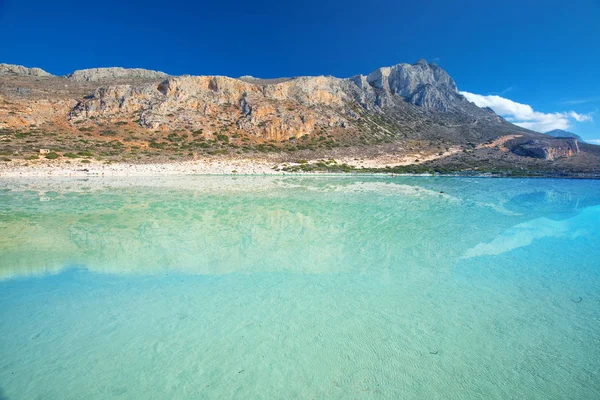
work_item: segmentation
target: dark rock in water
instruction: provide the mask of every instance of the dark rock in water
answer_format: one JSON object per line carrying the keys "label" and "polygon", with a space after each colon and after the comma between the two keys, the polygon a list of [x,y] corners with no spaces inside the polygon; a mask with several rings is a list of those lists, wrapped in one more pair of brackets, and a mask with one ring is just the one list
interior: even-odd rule
{"label": "dark rock in water", "polygon": [[515,154],[522,156],[530,157],[548,160],[554,160],[558,158],[569,158],[580,152],[578,142],[575,138],[550,138],[548,139],[537,139],[529,140],[523,143],[516,144],[511,150]]}

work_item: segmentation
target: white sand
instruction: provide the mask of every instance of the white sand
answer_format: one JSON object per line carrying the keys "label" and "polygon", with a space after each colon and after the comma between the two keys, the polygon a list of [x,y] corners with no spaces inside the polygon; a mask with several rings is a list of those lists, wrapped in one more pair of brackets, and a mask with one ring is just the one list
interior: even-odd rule
{"label": "white sand", "polygon": [[457,147],[452,147],[441,154],[419,153],[397,155],[391,154],[386,154],[371,158],[356,158],[348,157],[337,160],[338,162],[359,168],[380,168],[413,165],[422,163],[436,159],[446,157],[459,152],[461,149]]}
{"label": "white sand", "polygon": [[[117,162],[107,163],[103,161],[89,160],[89,163],[82,163],[80,159],[68,159],[63,158],[55,160],[40,159],[36,160],[15,160],[9,163],[0,164],[0,177],[84,176],[149,176],[201,174],[206,175],[221,175],[232,174],[244,175],[287,174],[279,169],[283,166],[300,165],[292,162],[283,163],[275,160],[244,158],[208,158],[186,161],[176,161],[161,163],[127,163]],[[419,153],[399,155],[386,154],[370,158],[356,158],[348,157],[336,159],[337,164],[345,164],[358,168],[381,168],[417,164],[438,158],[445,157],[458,152],[459,148],[452,148],[442,154],[423,154]],[[320,161],[315,159],[308,162],[313,163]]]}
{"label": "white sand", "polygon": [[108,164],[98,161],[92,161],[88,163],[83,163],[79,160],[73,160],[69,163],[64,160],[54,160],[16,161],[0,166],[0,177],[12,177],[25,176],[30,177],[53,176],[88,176],[92,175],[107,176],[154,176],[158,175],[219,174],[282,174],[272,168],[279,164],[265,160],[239,159],[202,159],[204,160],[185,161],[162,163],[147,163],[143,164],[125,163],[112,163]]}

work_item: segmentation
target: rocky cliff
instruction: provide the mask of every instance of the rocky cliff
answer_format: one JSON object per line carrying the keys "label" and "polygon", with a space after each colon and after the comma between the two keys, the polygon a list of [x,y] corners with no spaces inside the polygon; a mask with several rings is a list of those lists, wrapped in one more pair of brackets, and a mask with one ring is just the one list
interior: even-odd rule
{"label": "rocky cliff", "polygon": [[559,129],[555,129],[544,133],[546,134],[546,135],[558,138],[566,138],[564,137],[570,138],[574,138],[581,142],[583,141],[581,137],[579,135],[575,134],[574,133]]}
{"label": "rocky cliff", "polygon": [[[101,68],[76,71],[63,77],[54,77],[41,70],[5,65],[0,71],[3,75],[40,76],[49,78],[44,83],[49,87],[59,87],[64,96],[46,91],[35,96],[37,88],[18,87],[11,93],[6,91],[1,95],[16,102],[4,115],[0,114],[2,127],[19,127],[42,124],[51,119],[71,125],[121,125],[133,123],[144,129],[165,131],[186,130],[191,132],[201,130],[211,134],[226,130],[241,135],[248,135],[266,140],[287,141],[327,129],[339,131],[365,132],[380,139],[435,137],[446,137],[460,142],[485,139],[499,129],[516,129],[495,115],[488,113],[468,102],[459,94],[454,80],[438,65],[421,60],[414,64],[400,64],[344,79],[324,76],[266,80],[249,77],[237,79],[219,76],[183,76],[171,77],[164,73],[139,69]],[[479,129],[487,124],[496,125],[490,130]]]}
{"label": "rocky cliff", "polygon": [[377,106],[392,105],[393,96],[400,96],[411,104],[424,107],[429,109],[448,110],[454,101],[464,100],[459,94],[454,80],[443,70],[434,63],[429,64],[423,59],[412,65],[406,64],[400,64],[390,67],[379,68],[366,76],[360,75],[355,76],[349,79],[366,93],[375,95]]}
{"label": "rocky cliff", "polygon": [[18,65],[4,64],[0,64],[0,76],[5,75],[14,75],[31,76],[48,77],[52,75],[45,71],[39,68],[29,68]]}
{"label": "rocky cliff", "polygon": [[[283,141],[301,137],[325,128],[357,130],[365,124],[379,136],[393,136],[428,133],[435,135],[435,130],[464,127],[465,135],[455,139],[479,140],[469,125],[486,122],[513,128],[499,117],[485,112],[467,101],[460,95],[452,78],[438,66],[422,60],[412,65],[402,64],[378,69],[367,75],[359,75],[346,79],[330,77],[303,77],[268,81],[247,77],[236,79],[218,76],[190,76],[170,77],[158,83],[132,84],[101,86],[77,104],[69,113],[68,118],[71,123],[83,123],[91,118],[108,123],[136,121],[141,127],[166,131],[180,129],[192,131],[203,129],[213,133],[225,128],[269,140]],[[370,116],[389,118],[386,124],[377,124]],[[420,132],[425,125],[430,126],[429,132]],[[486,132],[480,132],[482,138],[486,136]]]}
{"label": "rocky cliff", "polygon": [[523,143],[516,144],[512,150],[515,154],[525,156],[544,159],[547,160],[554,160],[560,158],[569,158],[579,153],[580,150],[577,139],[573,138],[558,138],[556,139],[538,139],[528,140]]}
{"label": "rocky cliff", "polygon": [[[140,148],[148,154],[168,151],[178,156],[202,153],[297,151],[319,150],[358,155],[368,153],[373,146],[378,146],[376,153],[416,152],[426,147],[431,154],[445,155],[450,148],[473,149],[502,137],[519,137],[523,140],[511,153],[523,157],[553,159],[580,154],[576,142],[552,141],[547,137],[510,124],[490,110],[480,108],[460,95],[454,80],[438,65],[421,60],[413,64],[403,63],[347,78],[324,76],[263,79],[246,76],[238,78],[219,76],[170,76],[162,72],[139,69],[103,68],[80,70],[64,76],[54,76],[40,69],[0,64],[0,138],[5,154],[27,154],[42,146],[60,149],[60,142],[83,153],[91,152],[92,142],[97,147],[111,147],[102,154],[117,154],[115,147],[138,156]],[[487,152],[494,146],[485,145]]]}
{"label": "rocky cliff", "polygon": [[65,76],[67,79],[71,79],[77,81],[97,82],[124,79],[138,79],[155,80],[167,78],[169,76],[165,73],[161,72],[135,68],[133,69],[129,69],[117,67],[113,67],[109,68],[98,68],[79,70]]}

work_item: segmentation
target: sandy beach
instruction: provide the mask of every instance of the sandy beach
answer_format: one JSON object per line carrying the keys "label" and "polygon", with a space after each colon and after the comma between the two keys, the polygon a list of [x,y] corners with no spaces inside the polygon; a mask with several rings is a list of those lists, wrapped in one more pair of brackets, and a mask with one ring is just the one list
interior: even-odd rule
{"label": "sandy beach", "polygon": [[20,177],[65,176],[141,176],[202,174],[207,175],[238,174],[242,175],[251,174],[282,174],[275,169],[278,165],[272,162],[246,159],[203,159],[190,161],[177,161],[161,163],[106,163],[92,160],[88,163],[82,163],[78,161],[55,160],[51,161],[42,160],[33,162],[29,161],[16,161],[0,167],[0,177]]}
{"label": "sandy beach", "polygon": [[[77,159],[63,159],[54,160],[41,159],[37,160],[14,160],[8,163],[0,164],[0,177],[84,176],[145,176],[168,175],[245,175],[288,174],[281,168],[300,165],[300,162],[285,162],[273,159],[243,158],[202,158],[195,160],[160,162],[145,162],[135,163],[109,162],[87,159],[87,163]],[[367,158],[349,157],[341,157],[334,160],[338,164],[345,164],[358,169],[365,168],[371,169],[418,164],[438,158],[444,157],[458,152],[459,148],[452,148],[441,154],[428,154],[420,153],[399,155],[385,154]],[[322,159],[312,159],[305,161],[310,164],[322,161]]]}

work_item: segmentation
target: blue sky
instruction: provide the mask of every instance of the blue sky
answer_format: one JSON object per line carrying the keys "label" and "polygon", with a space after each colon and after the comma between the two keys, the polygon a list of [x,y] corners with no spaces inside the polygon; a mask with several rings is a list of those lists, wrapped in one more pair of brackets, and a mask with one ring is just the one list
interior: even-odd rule
{"label": "blue sky", "polygon": [[105,66],[138,67],[159,70],[172,74],[215,74],[232,76],[249,75],[264,77],[307,75],[330,75],[345,77],[401,62],[413,62],[420,58],[435,61],[453,76],[460,90],[472,94],[471,99],[490,105],[515,122],[534,128],[563,127],[590,139],[600,139],[600,0],[545,1],[529,0],[493,2],[481,1],[404,1],[306,0],[302,2],[266,1],[205,1],[106,0],[91,2],[68,0],[0,0],[0,62],[40,67],[54,74],[65,74],[77,69]]}

